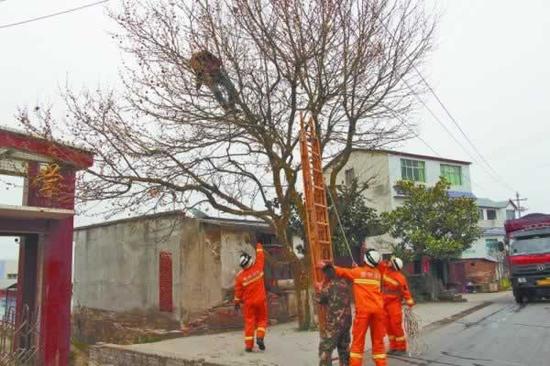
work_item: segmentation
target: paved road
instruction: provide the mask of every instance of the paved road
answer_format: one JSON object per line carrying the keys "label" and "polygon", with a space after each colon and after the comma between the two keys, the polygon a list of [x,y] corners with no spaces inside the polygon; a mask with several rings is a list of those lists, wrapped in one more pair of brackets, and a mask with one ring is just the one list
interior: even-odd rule
{"label": "paved road", "polygon": [[511,294],[495,300],[494,304],[452,323],[425,332],[423,339],[429,345],[428,350],[419,356],[404,357],[390,356],[388,364],[392,366],[524,366],[550,366],[550,302],[530,303],[523,306],[516,305]]}

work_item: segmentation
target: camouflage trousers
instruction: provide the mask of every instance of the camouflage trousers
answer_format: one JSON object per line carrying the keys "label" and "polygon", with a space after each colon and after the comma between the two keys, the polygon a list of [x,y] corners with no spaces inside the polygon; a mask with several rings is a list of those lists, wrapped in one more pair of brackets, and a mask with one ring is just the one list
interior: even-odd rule
{"label": "camouflage trousers", "polygon": [[235,104],[237,101],[237,97],[238,93],[233,84],[225,72],[221,71],[219,73],[211,77],[209,81],[205,83],[211,90],[215,98],[225,111],[234,110],[235,108]]}
{"label": "camouflage trousers", "polygon": [[337,349],[340,366],[349,366],[349,348],[351,339],[350,336],[351,320],[349,323],[335,327],[328,326],[326,333],[321,339],[319,346],[319,366],[332,366],[332,354],[335,348]]}

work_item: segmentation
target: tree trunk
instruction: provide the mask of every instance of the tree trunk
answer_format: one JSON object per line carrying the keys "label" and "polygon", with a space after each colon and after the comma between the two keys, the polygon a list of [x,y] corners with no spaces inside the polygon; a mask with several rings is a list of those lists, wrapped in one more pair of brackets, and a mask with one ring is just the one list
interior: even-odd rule
{"label": "tree trunk", "polygon": [[311,278],[311,271],[310,260],[307,253],[302,260],[296,256],[293,250],[292,244],[287,231],[287,226],[276,228],[277,238],[285,248],[286,258],[284,259],[290,262],[295,288],[296,303],[297,305],[298,325],[300,330],[308,330],[317,328],[314,315],[313,288],[313,284]]}

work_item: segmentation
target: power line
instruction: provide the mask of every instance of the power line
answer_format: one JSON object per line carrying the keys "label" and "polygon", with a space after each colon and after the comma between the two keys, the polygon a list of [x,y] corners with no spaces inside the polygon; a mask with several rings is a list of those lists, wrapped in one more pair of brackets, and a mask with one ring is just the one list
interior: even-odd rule
{"label": "power line", "polygon": [[498,174],[494,168],[489,163],[473,143],[462,128],[446,106],[445,105],[431,86],[424,77],[414,65],[413,68],[419,76],[423,82],[428,88],[431,94],[434,96],[438,103],[442,108],[453,123],[458,129],[469,144],[474,150],[485,164],[498,176]]}
{"label": "power line", "polygon": [[[0,29],[4,29],[21,25],[54,17],[70,13],[84,9],[96,6],[101,4],[106,3],[111,0],[102,0],[96,2],[85,5],[78,7],[69,9],[62,11],[41,16],[25,20],[7,24],[0,25]],[[1,2],[6,0],[0,0]]]}
{"label": "power line", "polygon": [[433,111],[427,104],[416,92],[405,79],[402,80],[407,87],[413,94],[415,97],[424,107],[431,115],[434,119],[447,133],[463,150],[467,154],[469,155],[472,160],[477,160],[464,146],[455,136],[449,129],[445,124]]}
{"label": "power line", "polygon": [[[455,136],[449,129],[425,102],[404,79],[403,81],[407,87],[413,94],[416,98],[432,116],[436,120],[438,124],[442,126],[447,133],[462,149],[473,160],[479,160],[473,156]],[[501,180],[501,178],[497,175],[492,174],[489,170],[485,169],[481,166],[484,171],[493,179],[501,184],[507,189],[514,191],[514,189],[507,184]],[[435,151],[425,140],[421,138],[417,135],[417,136],[430,150]],[[471,179],[472,182],[482,189],[487,190],[478,183]],[[436,153],[436,155],[442,156],[441,155]]]}
{"label": "power line", "polygon": [[[404,83],[417,99],[432,116],[436,120],[438,124],[442,126],[447,133],[463,150],[473,160],[477,160],[464,146],[433,111],[405,80],[403,80]],[[488,170],[484,169],[484,170],[491,178],[500,183],[506,188],[513,191],[515,190],[499,179],[498,176],[491,174]],[[422,138],[416,133],[416,137],[420,140],[432,151],[437,155],[441,157],[441,154],[439,154]],[[486,190],[485,188],[475,181],[470,177],[472,183],[476,184],[480,189]]]}
{"label": "power line", "polygon": [[413,134],[415,138],[417,138],[427,147],[433,152],[436,156],[441,157],[441,156],[432,146],[428,144],[426,140],[424,139],[415,131],[413,129],[403,118],[396,113],[392,111],[391,112],[393,115],[400,123],[403,126],[407,129]]}
{"label": "power line", "polygon": [[[448,109],[437,95],[434,90],[420,72],[417,67],[411,64],[412,68],[419,76],[423,82],[428,88],[431,93],[436,99],[440,105],[468,142],[473,148],[485,164],[493,173],[486,169],[484,169],[488,175],[492,177],[497,182],[507,189],[514,191],[514,189],[503,180],[475,146],[458,123],[458,122],[452,115]],[[474,161],[478,161],[464,146],[454,135],[435,113],[431,110],[424,101],[404,79],[402,79],[406,86],[435,119],[453,139]],[[397,40],[387,26],[379,16],[375,14],[375,16],[379,21],[383,28],[394,41],[397,42]],[[410,61],[408,55],[404,56]]]}

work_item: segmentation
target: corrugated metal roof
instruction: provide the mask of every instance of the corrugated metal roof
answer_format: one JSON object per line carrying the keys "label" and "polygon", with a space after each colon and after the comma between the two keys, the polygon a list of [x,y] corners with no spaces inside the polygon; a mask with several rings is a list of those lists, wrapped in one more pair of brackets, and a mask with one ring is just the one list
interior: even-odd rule
{"label": "corrugated metal roof", "polygon": [[252,220],[231,219],[229,218],[217,218],[210,217],[206,218],[196,218],[200,222],[207,223],[224,226],[246,226],[253,227],[270,228],[270,225],[262,221]]}
{"label": "corrugated metal roof", "polygon": [[504,236],[505,234],[505,232],[504,227],[496,227],[492,228],[489,228],[483,229],[483,236]]}
{"label": "corrugated metal roof", "polygon": [[475,254],[463,254],[459,260],[484,260],[492,262],[497,262],[499,261],[495,258],[491,256],[475,256]]}
{"label": "corrugated metal roof", "polygon": [[448,191],[447,193],[449,197],[454,198],[474,198],[475,200],[476,196],[471,192],[452,191]]}
{"label": "corrugated metal roof", "polygon": [[77,227],[73,230],[78,231],[126,223],[144,220],[151,220],[163,218],[172,218],[176,219],[180,216],[180,219],[195,220],[199,222],[227,227],[230,226],[239,227],[237,226],[246,227],[254,227],[264,229],[270,229],[270,226],[265,222],[257,220],[238,219],[230,218],[219,218],[207,216],[203,218],[189,217],[185,215],[184,211],[167,211],[169,212],[164,212],[127,218],[109,221]]}
{"label": "corrugated metal roof", "polygon": [[503,201],[494,201],[490,199],[486,198],[478,198],[477,197],[476,202],[479,207],[496,208],[505,208],[511,203],[509,200]]}

